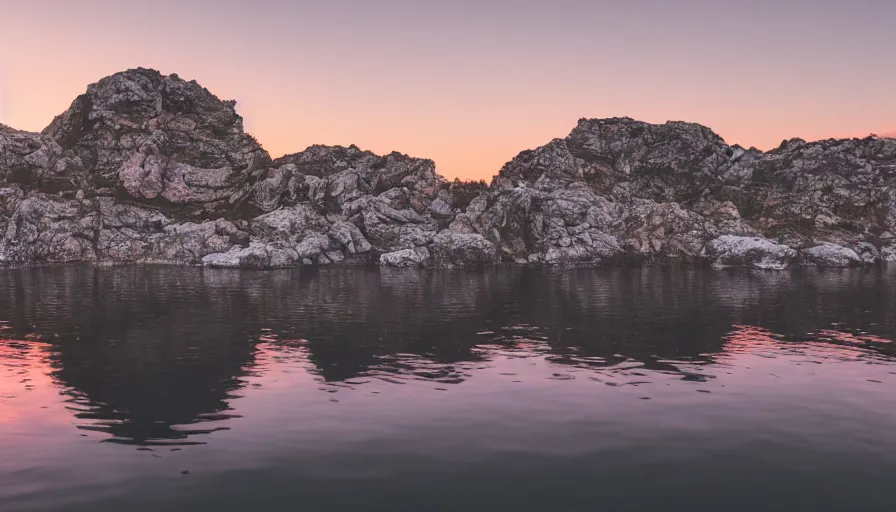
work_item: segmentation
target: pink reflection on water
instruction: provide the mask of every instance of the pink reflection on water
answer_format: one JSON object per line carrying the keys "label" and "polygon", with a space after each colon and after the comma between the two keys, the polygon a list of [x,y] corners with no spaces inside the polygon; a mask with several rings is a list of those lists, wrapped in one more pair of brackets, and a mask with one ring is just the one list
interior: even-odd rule
{"label": "pink reflection on water", "polygon": [[828,329],[822,329],[808,335],[805,341],[787,341],[784,336],[760,327],[745,325],[734,325],[731,332],[726,336],[726,343],[716,359],[727,360],[742,354],[762,355],[779,354],[794,356],[810,354],[814,357],[839,362],[877,360],[883,362],[893,362],[891,357],[875,349],[892,344],[891,340],[865,333],[856,334]]}
{"label": "pink reflection on water", "polygon": [[[61,415],[50,409],[50,405],[59,402],[58,383],[52,378],[48,354],[50,346],[44,343],[28,340],[18,340],[0,339],[0,395],[0,424],[21,425],[34,421],[41,423],[63,424],[70,421],[69,415]],[[19,433],[26,433],[28,428],[10,430]]]}
{"label": "pink reflection on water", "polygon": [[[610,396],[662,400],[667,404],[690,404],[711,398],[690,393],[697,390],[734,405],[751,400],[764,400],[775,394],[808,399],[834,389],[844,390],[893,381],[893,358],[875,349],[892,344],[890,340],[863,333],[856,334],[826,329],[809,334],[807,341],[786,341],[783,336],[758,326],[734,325],[725,338],[721,350],[698,358],[658,359],[647,368],[646,363],[617,354],[611,359],[585,355],[576,346],[556,350],[536,327],[521,325],[481,333],[482,341],[471,350],[472,360],[445,363],[421,354],[390,354],[353,379],[327,383],[314,364],[308,339],[283,339],[269,330],[259,335],[254,360],[243,369],[238,393],[232,396],[229,404],[237,414],[218,420],[238,430],[282,413],[287,404],[314,409],[326,403],[340,403],[374,415],[366,400],[374,394],[384,398],[374,406],[395,416],[410,412],[421,416],[449,403],[459,411],[493,406],[481,397],[525,399],[526,393],[570,394],[557,401],[591,400],[597,388],[607,407],[629,407],[620,402],[606,399]],[[0,444],[58,436],[60,427],[79,426],[76,435],[91,443],[110,435],[99,428],[110,420],[76,416],[80,409],[72,404],[90,408],[90,398],[54,379],[53,346],[38,340],[0,340]],[[430,391],[450,392],[439,402],[427,398]],[[509,411],[524,405],[512,402],[501,406]],[[317,421],[325,424],[326,408]],[[479,409],[469,414],[488,415]]]}

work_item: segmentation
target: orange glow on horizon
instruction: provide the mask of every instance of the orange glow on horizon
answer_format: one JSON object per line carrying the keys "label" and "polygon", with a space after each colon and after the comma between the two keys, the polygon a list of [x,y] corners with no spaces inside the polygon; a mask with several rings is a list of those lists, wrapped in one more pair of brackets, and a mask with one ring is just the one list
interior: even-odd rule
{"label": "orange glow on horizon", "polygon": [[[610,117],[624,113],[588,116],[570,114],[543,121],[518,119],[506,126],[501,119],[488,120],[459,118],[437,123],[438,131],[425,126],[418,129],[397,119],[384,119],[381,123],[363,122],[356,123],[334,116],[322,123],[320,118],[306,126],[297,125],[286,112],[279,112],[275,100],[265,104],[259,101],[267,95],[251,95],[243,102],[237,97],[237,110],[243,117],[246,131],[256,137],[273,158],[303,150],[313,144],[352,145],[381,154],[398,151],[414,157],[434,159],[439,172],[449,179],[489,179],[521,151],[544,145],[554,138],[565,137],[575,126],[580,117]],[[81,83],[74,79],[56,81],[54,89],[36,84],[24,84],[32,92],[16,104],[16,110],[0,109],[0,122],[16,129],[39,132],[57,115],[63,112],[78,95],[84,92],[87,85],[120,70],[115,68]],[[767,151],[776,147],[784,140],[797,136],[810,141],[834,138],[864,138],[875,131],[871,130],[857,130],[850,133],[835,130],[825,132],[816,128],[801,134],[797,131],[788,134],[769,130],[757,123],[734,124],[729,131],[717,129],[706,123],[728,142]],[[196,80],[222,99],[232,99],[238,92],[213,80]],[[653,123],[662,123],[668,120],[701,121],[694,119],[666,119],[641,116],[635,119]],[[878,132],[881,137],[896,137],[896,130]],[[194,77],[179,71],[181,78],[189,80]],[[177,71],[162,70],[166,75]]]}
{"label": "orange glow on horizon", "polygon": [[[851,9],[848,4],[817,6],[811,21],[799,10],[765,6],[704,8],[660,2],[638,8],[634,3],[570,2],[562,9],[522,1],[509,10],[488,2],[377,3],[354,1],[300,3],[272,0],[222,5],[186,0],[160,0],[148,11],[135,2],[36,0],[5,0],[0,17],[0,44],[17,50],[0,54],[0,122],[21,130],[40,131],[92,83],[115,72],[141,66],[195,80],[223,99],[236,99],[247,130],[275,157],[299,151],[313,144],[354,145],[381,154],[394,151],[433,160],[445,178],[488,179],[519,152],[567,135],[580,118],[629,117],[652,123],[681,120],[707,125],[731,144],[768,150],[793,137],[814,140],[893,132],[896,102],[891,101],[896,68],[883,65],[896,49],[885,10],[896,10],[896,4],[870,9]],[[830,29],[847,23],[863,28],[858,31]]]}
{"label": "orange glow on horizon", "polygon": [[[580,117],[597,117],[569,115],[567,119],[556,119],[549,123],[516,124],[512,131],[503,132],[499,129],[492,132],[485,128],[495,123],[480,122],[479,126],[458,124],[441,126],[442,134],[432,133],[431,139],[413,128],[394,121],[373,129],[363,127],[353,130],[358,135],[338,136],[341,120],[335,119],[321,128],[319,137],[314,134],[314,127],[297,128],[284,116],[272,115],[270,105],[253,106],[255,97],[246,102],[237,101],[237,110],[243,118],[246,132],[252,134],[274,158],[301,151],[314,144],[339,145],[346,146],[354,144],[362,149],[385,155],[395,150],[414,157],[434,159],[438,171],[448,179],[490,179],[509,161],[522,151],[546,144],[552,139],[565,137],[575,126]],[[86,89],[86,84],[69,83],[65,89],[45,90],[48,94],[47,102],[36,96],[29,101],[37,107],[30,111],[4,115],[0,109],[0,122],[16,129],[39,132],[57,115],[63,112],[74,99]],[[766,134],[762,127],[746,127],[730,130],[735,136],[713,129],[730,144],[756,148],[765,151],[775,148],[784,140],[797,136],[812,142],[816,140],[867,137],[874,130],[858,131],[846,134],[835,131],[828,133],[815,130],[813,135],[795,133],[778,136]],[[229,99],[233,96],[219,93],[226,87],[217,87],[199,81],[221,99]],[[700,122],[692,119],[665,119],[640,117],[635,119],[658,124],[671,120]],[[896,130],[879,132],[879,136],[896,138]],[[471,137],[478,141],[471,146],[466,145]],[[178,73],[182,77],[189,80],[189,75]],[[50,111],[51,106],[55,106],[58,110]]]}

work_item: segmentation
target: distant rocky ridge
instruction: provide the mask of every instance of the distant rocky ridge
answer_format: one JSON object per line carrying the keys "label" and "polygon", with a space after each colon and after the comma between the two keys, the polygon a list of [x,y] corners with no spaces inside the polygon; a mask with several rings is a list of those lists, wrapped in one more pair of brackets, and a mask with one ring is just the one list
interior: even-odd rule
{"label": "distant rocky ridge", "polygon": [[404,267],[441,267],[492,264],[504,262],[579,266],[626,262],[705,261],[715,265],[781,269],[796,264],[844,267],[896,260],[896,139],[876,137],[812,142],[792,138],[770,152],[731,146],[705,126],[681,121],[655,125],[624,118],[581,120],[567,137],[522,153],[504,166],[490,184],[451,182],[436,174],[434,162],[397,153],[381,156],[355,148],[316,146],[274,160],[243,128],[232,101],[222,101],[195,82],[140,67],[107,77],[92,85],[41,133],[21,132],[0,124],[0,266],[31,265],[85,261],[100,263],[150,262],[259,269],[332,264],[377,264]]}

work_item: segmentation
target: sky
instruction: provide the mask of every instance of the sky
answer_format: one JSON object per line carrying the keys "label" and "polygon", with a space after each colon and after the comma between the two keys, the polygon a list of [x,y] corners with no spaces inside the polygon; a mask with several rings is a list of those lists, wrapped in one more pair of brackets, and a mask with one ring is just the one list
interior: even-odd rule
{"label": "sky", "polygon": [[710,126],[728,142],[770,150],[786,138],[822,139],[896,133],[896,0],[551,0],[251,0],[76,0],[0,0],[0,122],[22,130],[40,131],[92,83],[112,73],[135,67],[148,67],[197,81],[222,99],[235,99],[246,129],[275,157],[317,144],[354,145],[382,154],[394,151],[435,160],[438,171],[449,178],[488,179],[519,152],[567,135],[579,118],[626,116],[649,122],[692,121]]}

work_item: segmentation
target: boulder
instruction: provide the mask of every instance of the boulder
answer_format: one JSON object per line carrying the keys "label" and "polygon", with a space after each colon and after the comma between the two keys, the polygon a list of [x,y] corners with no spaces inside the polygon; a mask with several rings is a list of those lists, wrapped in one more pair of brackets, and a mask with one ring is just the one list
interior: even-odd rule
{"label": "boulder", "polygon": [[807,265],[826,267],[845,267],[860,266],[865,263],[861,257],[852,249],[831,243],[823,243],[800,251],[800,258],[803,263]]}
{"label": "boulder", "polygon": [[881,260],[881,251],[874,245],[867,242],[862,242],[857,244],[854,250],[864,263],[869,264],[875,263]]}
{"label": "boulder", "polygon": [[285,268],[294,266],[300,262],[299,254],[293,249],[279,244],[270,244],[259,242],[251,242],[248,247],[234,247],[225,252],[209,254],[202,258],[202,264],[209,267],[222,268],[267,269],[278,268]]}
{"label": "boulder", "polygon": [[724,235],[708,242],[702,252],[702,256],[712,262],[714,267],[750,267],[759,269],[782,270],[787,268],[796,261],[797,251],[789,247],[761,237],[751,237]]}
{"label": "boulder", "polygon": [[433,265],[437,267],[449,267],[492,264],[497,262],[497,251],[494,245],[479,234],[469,234],[443,231],[434,237],[433,242],[429,247]]}
{"label": "boulder", "polygon": [[887,262],[896,262],[896,243],[890,243],[881,248],[881,257],[882,261]]}
{"label": "boulder", "polygon": [[379,257],[379,262],[381,266],[408,268],[417,268],[425,266],[430,263],[430,253],[428,249],[424,247],[409,249],[404,249],[383,254]]}

